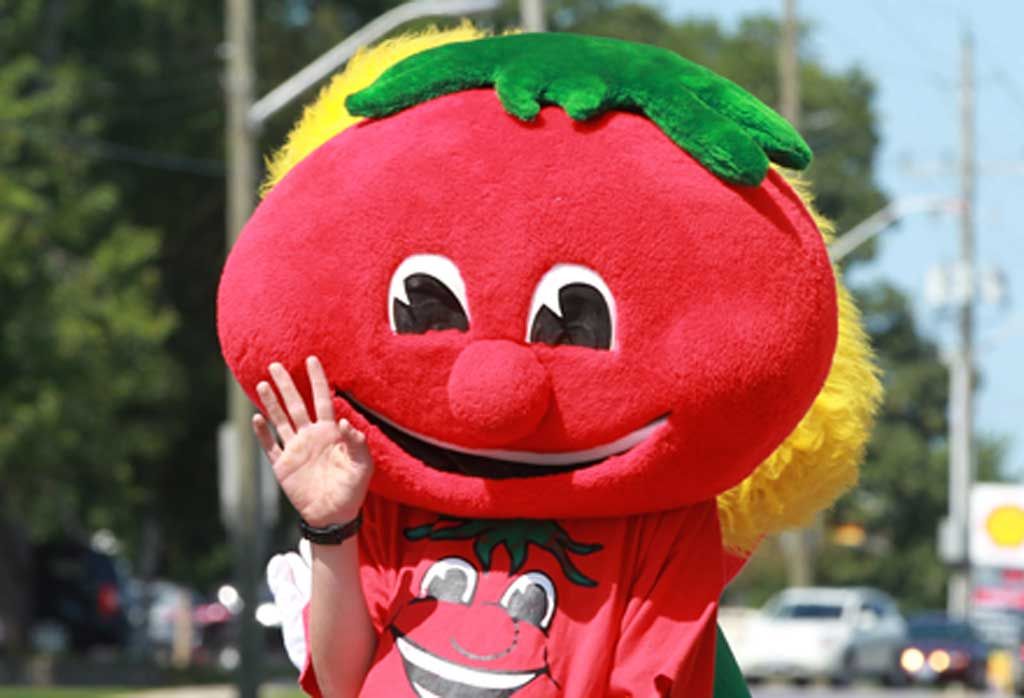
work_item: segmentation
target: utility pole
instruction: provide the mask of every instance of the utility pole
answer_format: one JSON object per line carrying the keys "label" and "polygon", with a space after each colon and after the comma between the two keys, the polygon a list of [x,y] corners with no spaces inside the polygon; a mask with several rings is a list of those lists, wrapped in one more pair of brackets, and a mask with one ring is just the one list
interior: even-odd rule
{"label": "utility pole", "polygon": [[[240,698],[256,698],[262,678],[261,636],[254,617],[263,553],[263,519],[261,509],[260,475],[250,420],[253,409],[246,395],[228,371],[228,415],[235,443],[232,452],[236,461],[231,469],[237,479],[239,500],[238,523],[233,532],[236,555],[236,584],[244,605],[240,613],[240,662],[236,679]],[[255,82],[254,52],[255,32],[252,0],[225,0],[226,42],[226,77],[225,82],[227,121],[226,131],[227,179],[226,246],[230,250],[254,207],[257,187],[258,169],[256,135],[248,122],[248,113],[253,101]]]}
{"label": "utility pole", "polygon": [[544,0],[520,0],[520,6],[521,28],[526,32],[542,32],[546,31],[546,24],[545,5]]}
{"label": "utility pole", "polygon": [[784,0],[784,12],[778,58],[779,72],[780,114],[799,131],[800,125],[800,89],[798,47],[798,24],[796,8],[796,0]]}
{"label": "utility pole", "polygon": [[[795,128],[799,129],[800,119],[800,91],[798,45],[798,24],[796,6],[796,0],[783,0],[783,17],[779,47],[778,62],[779,94],[779,111]],[[787,582],[789,586],[808,586],[813,583],[813,574],[811,554],[813,530],[804,529],[783,532],[778,539],[786,564]],[[816,521],[811,527],[818,527]]]}
{"label": "utility pole", "polygon": [[970,493],[974,477],[973,448],[973,343],[975,287],[975,254],[973,216],[975,188],[975,151],[973,38],[968,30],[963,36],[961,54],[961,101],[960,105],[961,137],[960,182],[961,193],[960,228],[960,270],[966,282],[964,296],[960,301],[957,316],[958,343],[951,358],[950,375],[949,437],[949,533],[952,537],[951,562],[952,566],[948,588],[948,612],[953,618],[965,618],[969,610],[970,584],[967,545]]}

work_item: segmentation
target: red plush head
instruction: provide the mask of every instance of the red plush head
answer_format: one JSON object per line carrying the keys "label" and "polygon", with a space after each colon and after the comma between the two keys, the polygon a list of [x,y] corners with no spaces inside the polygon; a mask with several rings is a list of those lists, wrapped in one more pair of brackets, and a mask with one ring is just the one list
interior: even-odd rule
{"label": "red plush head", "polygon": [[227,260],[219,293],[219,330],[225,358],[250,396],[275,359],[300,376],[306,355],[319,355],[336,393],[335,410],[366,432],[377,469],[372,488],[387,497],[457,516],[556,517],[614,515],[661,510],[707,499],[739,482],[786,437],[812,402],[827,375],[836,342],[836,286],[821,236],[797,194],[773,170],[756,186],[732,184],[714,175],[643,115],[612,110],[581,124],[553,105],[526,123],[507,113],[491,89],[471,89],[436,98],[345,130],[306,157],[268,193]]}

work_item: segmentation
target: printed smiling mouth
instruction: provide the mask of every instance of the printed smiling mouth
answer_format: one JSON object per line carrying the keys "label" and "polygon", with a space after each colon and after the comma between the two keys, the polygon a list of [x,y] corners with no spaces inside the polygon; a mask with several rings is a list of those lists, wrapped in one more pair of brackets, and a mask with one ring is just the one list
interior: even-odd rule
{"label": "printed smiling mouth", "polygon": [[495,479],[526,478],[568,472],[588,467],[625,452],[648,439],[668,418],[662,417],[637,430],[606,444],[580,451],[553,453],[464,448],[419,434],[400,426],[362,405],[348,394],[336,390],[335,394],[358,412],[405,452],[433,469],[476,477]]}
{"label": "printed smiling mouth", "polygon": [[392,626],[391,630],[405,667],[407,677],[420,698],[454,698],[462,696],[478,698],[506,698],[539,676],[548,672],[546,668],[522,671],[493,671],[463,666],[432,654],[408,639],[396,628]]}

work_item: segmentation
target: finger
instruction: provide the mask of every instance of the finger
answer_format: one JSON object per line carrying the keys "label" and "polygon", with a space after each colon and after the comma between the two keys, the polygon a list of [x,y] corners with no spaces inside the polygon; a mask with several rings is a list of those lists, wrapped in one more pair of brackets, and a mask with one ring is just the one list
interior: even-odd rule
{"label": "finger", "polygon": [[334,421],[334,415],[331,392],[323,367],[317,357],[311,356],[306,359],[307,371],[310,381],[317,420]]}
{"label": "finger", "polygon": [[336,453],[344,452],[349,465],[358,469],[368,469],[372,467],[372,460],[366,444],[365,434],[355,428],[347,420],[343,419],[339,422],[339,429],[341,433],[341,441],[340,448]]}
{"label": "finger", "polygon": [[342,439],[345,443],[356,446],[361,446],[365,445],[366,439],[365,434],[356,428],[346,419],[341,419],[338,424],[341,433]]}
{"label": "finger", "polygon": [[279,362],[270,364],[269,370],[279,393],[283,399],[289,417],[297,430],[310,423],[306,406],[289,373]]}
{"label": "finger", "polygon": [[282,441],[286,443],[294,436],[294,430],[288,417],[281,406],[273,389],[267,381],[261,381],[257,386],[257,392],[272,423]]}
{"label": "finger", "polygon": [[252,419],[253,428],[257,438],[258,442],[272,464],[274,463],[281,454],[281,449],[270,430],[269,424],[261,414],[255,414]]}

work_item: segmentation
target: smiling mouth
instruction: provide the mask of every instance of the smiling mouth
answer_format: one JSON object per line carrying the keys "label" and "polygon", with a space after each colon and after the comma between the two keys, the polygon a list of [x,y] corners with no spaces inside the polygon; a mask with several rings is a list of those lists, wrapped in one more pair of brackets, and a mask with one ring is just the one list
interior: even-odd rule
{"label": "smiling mouth", "polygon": [[467,667],[442,658],[429,652],[408,639],[396,628],[392,626],[391,630],[395,638],[396,646],[402,658],[408,679],[420,698],[455,698],[459,696],[478,696],[482,698],[506,698],[547,671],[543,668],[523,671],[496,671]]}
{"label": "smiling mouth", "polygon": [[613,441],[588,449],[564,452],[543,452],[466,448],[411,431],[374,412],[343,392],[337,390],[335,394],[358,412],[407,454],[435,470],[491,479],[525,478],[569,472],[597,464],[613,456],[620,455],[645,441],[668,420],[662,417]]}

